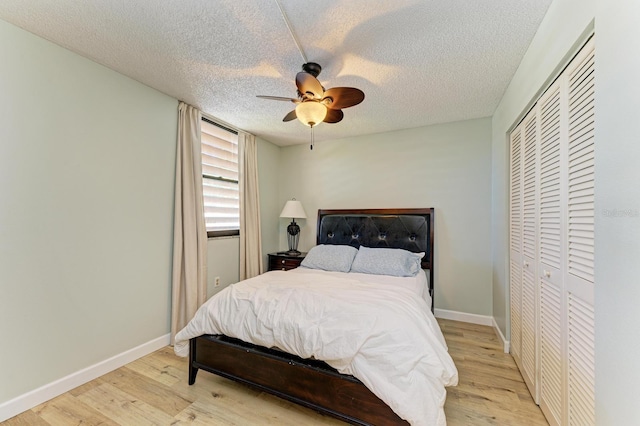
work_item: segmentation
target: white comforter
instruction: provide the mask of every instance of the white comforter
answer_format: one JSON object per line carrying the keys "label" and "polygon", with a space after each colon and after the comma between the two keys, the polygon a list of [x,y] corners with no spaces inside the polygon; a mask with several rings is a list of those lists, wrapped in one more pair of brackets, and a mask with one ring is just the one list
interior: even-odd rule
{"label": "white comforter", "polygon": [[384,277],[350,273],[327,272],[302,268],[286,271],[274,271],[231,285],[209,299],[198,311],[189,324],[176,335],[175,353],[181,356],[188,356],[188,339],[205,334],[222,334],[267,347],[276,347],[304,358],[314,358],[323,360],[342,373],[355,376],[400,416],[414,425],[446,425],[443,407],[446,396],[445,386],[457,385],[457,371],[447,351],[446,343],[421,289],[416,289],[415,278]]}

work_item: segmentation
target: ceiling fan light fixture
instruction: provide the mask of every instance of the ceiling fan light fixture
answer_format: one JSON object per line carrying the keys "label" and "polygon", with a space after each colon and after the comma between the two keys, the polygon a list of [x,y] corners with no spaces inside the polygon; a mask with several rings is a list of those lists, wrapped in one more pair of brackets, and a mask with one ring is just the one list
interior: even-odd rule
{"label": "ceiling fan light fixture", "polygon": [[297,118],[304,124],[310,127],[313,127],[322,122],[326,118],[327,114],[327,107],[323,104],[317,101],[308,100],[310,101],[305,101],[298,104],[295,109]]}

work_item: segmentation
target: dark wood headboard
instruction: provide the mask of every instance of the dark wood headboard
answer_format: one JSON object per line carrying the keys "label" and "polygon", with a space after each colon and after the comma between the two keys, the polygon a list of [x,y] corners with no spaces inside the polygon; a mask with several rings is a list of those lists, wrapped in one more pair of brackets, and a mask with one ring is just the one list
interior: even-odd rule
{"label": "dark wood headboard", "polygon": [[422,260],[422,269],[429,269],[429,283],[433,311],[434,265],[434,208],[420,208],[418,209],[363,209],[319,210],[317,226],[317,244],[325,244],[348,245],[358,248],[362,245],[370,247],[399,248],[418,253],[424,251],[425,255]]}

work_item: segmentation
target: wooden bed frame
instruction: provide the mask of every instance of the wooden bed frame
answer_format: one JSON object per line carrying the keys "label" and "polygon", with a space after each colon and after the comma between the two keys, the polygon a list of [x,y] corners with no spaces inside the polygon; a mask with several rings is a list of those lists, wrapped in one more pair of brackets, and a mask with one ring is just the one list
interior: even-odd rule
{"label": "wooden bed frame", "polygon": [[[222,335],[203,335],[190,340],[189,369],[189,385],[194,384],[198,370],[201,369],[257,388],[296,403],[356,425],[409,425],[406,421],[397,416],[390,408],[357,379],[352,376],[341,374],[322,361],[305,359],[284,352],[255,345]],[[354,246],[402,248],[414,252],[425,252],[422,262],[423,269],[428,269],[429,287],[433,307],[434,266],[433,261],[434,231],[434,208],[418,209],[318,210],[317,244],[346,244]]]}

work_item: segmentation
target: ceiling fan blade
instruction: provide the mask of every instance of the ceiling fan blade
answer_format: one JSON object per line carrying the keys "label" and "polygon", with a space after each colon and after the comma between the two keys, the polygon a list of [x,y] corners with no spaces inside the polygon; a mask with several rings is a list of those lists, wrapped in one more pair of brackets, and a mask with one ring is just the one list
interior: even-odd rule
{"label": "ceiling fan blade", "polygon": [[364,100],[365,94],[360,90],[355,88],[345,87],[338,87],[332,88],[324,92],[323,101],[328,108],[333,109],[341,109],[350,107],[360,103]]}
{"label": "ceiling fan blade", "polygon": [[336,123],[342,120],[344,116],[343,112],[341,110],[337,109],[327,109],[327,114],[324,120],[323,121],[327,123]]}
{"label": "ceiling fan blade", "polygon": [[297,99],[284,97],[271,96],[257,95],[258,98],[266,99],[270,100],[285,101],[289,101],[294,103],[298,103],[301,102]]}
{"label": "ceiling fan blade", "polygon": [[299,92],[312,98],[319,99],[323,97],[324,89],[318,80],[312,75],[306,72],[299,72],[296,76],[296,84]]}
{"label": "ceiling fan blade", "polygon": [[283,122],[286,122],[294,120],[297,118],[296,110],[295,109],[290,112],[283,118]]}

